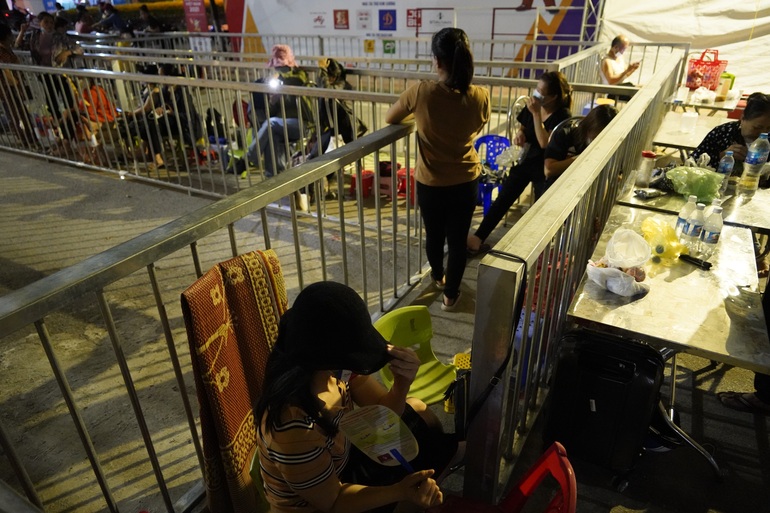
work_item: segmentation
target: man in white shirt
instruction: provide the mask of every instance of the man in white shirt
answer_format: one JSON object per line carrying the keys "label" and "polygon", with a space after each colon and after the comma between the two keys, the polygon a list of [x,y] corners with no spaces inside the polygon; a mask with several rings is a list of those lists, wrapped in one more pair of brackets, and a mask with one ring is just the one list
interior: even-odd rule
{"label": "man in white shirt", "polygon": [[630,45],[630,41],[625,35],[618,35],[612,41],[611,46],[606,56],[602,59],[601,66],[601,75],[602,83],[609,85],[633,85],[629,82],[624,81],[637,70],[640,64],[638,61],[627,65],[623,56],[624,52]]}

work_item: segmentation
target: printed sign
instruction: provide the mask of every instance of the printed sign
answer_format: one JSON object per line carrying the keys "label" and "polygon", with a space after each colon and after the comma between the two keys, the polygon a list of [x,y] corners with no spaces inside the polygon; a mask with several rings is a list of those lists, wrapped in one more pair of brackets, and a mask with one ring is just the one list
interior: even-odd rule
{"label": "printed sign", "polygon": [[371,30],[372,24],[371,20],[372,18],[371,11],[367,10],[359,10],[356,12],[357,26],[357,30]]}
{"label": "printed sign", "polygon": [[431,32],[440,30],[442,28],[454,26],[454,13],[452,9],[440,9],[436,10],[427,10],[424,12],[425,16],[425,20],[422,24],[423,27],[428,27]]}
{"label": "printed sign", "polygon": [[395,40],[383,40],[383,53],[386,54],[395,54],[396,52],[396,44]]}
{"label": "printed sign", "polygon": [[364,53],[374,53],[375,51],[375,40],[370,39],[366,39],[363,41],[364,47]]}
{"label": "printed sign", "polygon": [[396,31],[397,27],[396,20],[396,10],[387,9],[389,10],[379,10],[379,30],[384,31]]}
{"label": "printed sign", "polygon": [[184,8],[187,32],[208,32],[208,22],[204,0],[184,0]]}
{"label": "printed sign", "polygon": [[406,20],[407,27],[413,28],[417,28],[421,27],[422,15],[422,9],[407,9],[407,22]]}
{"label": "printed sign", "polygon": [[336,10],[336,8],[333,12],[334,18],[334,29],[342,29],[346,30],[350,28],[349,23],[349,10]]}
{"label": "printed sign", "polygon": [[313,28],[325,28],[326,17],[326,13],[322,12],[315,12],[309,14],[312,16]]}

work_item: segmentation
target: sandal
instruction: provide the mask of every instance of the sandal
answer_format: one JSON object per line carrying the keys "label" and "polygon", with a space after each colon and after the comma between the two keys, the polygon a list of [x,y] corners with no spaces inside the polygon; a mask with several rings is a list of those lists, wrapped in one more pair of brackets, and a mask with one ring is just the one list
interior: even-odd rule
{"label": "sandal", "polygon": [[459,293],[455,298],[451,299],[444,295],[442,298],[441,310],[449,312],[456,310],[459,304],[461,294]]}
{"label": "sandal", "polygon": [[466,250],[467,256],[470,258],[486,254],[491,250],[491,245],[486,243],[482,243],[478,249],[474,249],[467,247]]}
{"label": "sandal", "polygon": [[728,392],[721,392],[716,395],[721,403],[725,406],[732,409],[743,412],[751,413],[759,415],[770,415],[770,404],[764,402],[757,398],[754,393]]}

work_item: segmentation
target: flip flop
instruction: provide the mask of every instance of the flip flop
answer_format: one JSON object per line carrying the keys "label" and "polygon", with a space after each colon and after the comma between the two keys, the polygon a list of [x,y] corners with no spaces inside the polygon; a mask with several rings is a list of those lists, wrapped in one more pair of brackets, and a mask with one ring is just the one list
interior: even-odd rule
{"label": "flip flop", "polygon": [[761,415],[770,415],[770,404],[765,403],[757,398],[753,393],[729,392],[722,392],[717,394],[718,398],[723,405],[734,410]]}
{"label": "flip flop", "polygon": [[486,254],[491,250],[491,245],[486,243],[482,243],[478,249],[466,248],[467,256],[470,258]]}

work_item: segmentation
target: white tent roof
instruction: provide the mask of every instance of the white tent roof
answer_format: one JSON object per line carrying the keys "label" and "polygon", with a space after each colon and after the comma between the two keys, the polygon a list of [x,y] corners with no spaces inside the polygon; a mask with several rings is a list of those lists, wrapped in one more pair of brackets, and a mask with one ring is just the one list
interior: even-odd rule
{"label": "white tent roof", "polygon": [[727,71],[736,75],[735,87],[746,93],[758,91],[770,93],[770,0],[752,0],[745,2],[730,0],[653,0],[634,3],[618,0],[606,0],[602,31],[599,39],[608,42],[619,33],[626,34],[632,41],[649,42],[679,42],[690,43],[692,51],[699,54],[706,48],[719,50],[719,59],[728,61]]}

